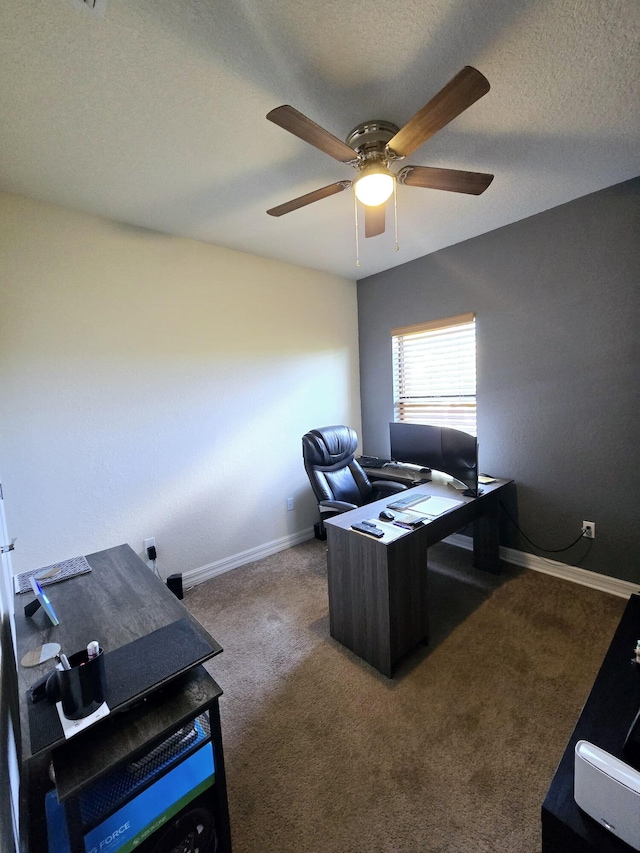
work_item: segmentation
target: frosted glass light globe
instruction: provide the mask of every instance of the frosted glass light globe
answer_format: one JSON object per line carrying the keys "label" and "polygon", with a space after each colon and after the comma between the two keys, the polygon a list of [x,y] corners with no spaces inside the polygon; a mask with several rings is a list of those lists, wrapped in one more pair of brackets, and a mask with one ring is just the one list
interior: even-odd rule
{"label": "frosted glass light globe", "polygon": [[359,201],[368,206],[377,206],[384,203],[392,194],[394,185],[394,179],[391,173],[382,170],[367,172],[355,182],[355,194]]}

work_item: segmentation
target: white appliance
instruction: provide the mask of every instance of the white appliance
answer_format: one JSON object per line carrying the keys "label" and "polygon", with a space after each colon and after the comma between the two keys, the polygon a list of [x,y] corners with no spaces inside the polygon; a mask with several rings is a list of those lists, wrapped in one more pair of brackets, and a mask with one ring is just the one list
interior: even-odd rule
{"label": "white appliance", "polygon": [[598,747],[581,739],[576,745],[575,754],[574,798],[579,807],[603,826],[634,849],[640,852],[640,772]]}

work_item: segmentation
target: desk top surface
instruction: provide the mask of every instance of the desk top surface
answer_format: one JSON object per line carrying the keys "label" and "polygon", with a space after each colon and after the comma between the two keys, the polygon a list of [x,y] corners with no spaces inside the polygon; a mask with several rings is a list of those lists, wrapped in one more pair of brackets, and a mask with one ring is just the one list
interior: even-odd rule
{"label": "desk top surface", "polygon": [[42,643],[57,642],[68,655],[86,647],[89,641],[96,639],[107,654],[180,620],[185,620],[198,635],[211,646],[214,655],[223,649],[191,615],[176,597],[133,551],[130,546],[125,544],[85,556],[93,571],[47,586],[47,593],[60,620],[59,626],[52,626],[41,607],[31,618],[24,615],[24,606],[34,598],[28,593],[15,596],[15,617],[17,641],[18,674],[23,760],[28,760],[32,756],[27,692],[34,683],[53,668],[55,662],[50,660],[34,667],[25,668],[19,663],[26,652]]}
{"label": "desk top surface", "polygon": [[353,523],[365,519],[374,518],[391,503],[400,498],[412,495],[424,494],[430,497],[436,496],[459,501],[459,506],[426,522],[422,527],[426,528],[458,510],[462,507],[473,505],[480,507],[488,500],[497,498],[496,493],[511,483],[511,480],[500,479],[493,483],[481,486],[482,493],[478,498],[466,497],[459,491],[447,484],[432,481],[415,486],[397,494],[392,495],[334,516],[324,521],[325,525],[345,529],[349,529]]}

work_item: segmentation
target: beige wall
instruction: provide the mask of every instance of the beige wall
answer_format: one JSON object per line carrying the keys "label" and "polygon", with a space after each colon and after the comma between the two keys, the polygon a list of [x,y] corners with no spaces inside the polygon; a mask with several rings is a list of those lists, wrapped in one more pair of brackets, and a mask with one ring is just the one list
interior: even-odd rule
{"label": "beige wall", "polygon": [[[20,571],[125,542],[142,554],[144,538],[155,535],[162,574],[210,566],[256,548],[278,548],[310,530],[316,509],[301,461],[301,436],[308,428],[345,421],[360,430],[356,289],[353,281],[193,241],[141,230],[56,206],[0,194],[0,462],[9,534],[18,537],[13,570]],[[287,497],[295,498],[295,511],[286,512]]]}

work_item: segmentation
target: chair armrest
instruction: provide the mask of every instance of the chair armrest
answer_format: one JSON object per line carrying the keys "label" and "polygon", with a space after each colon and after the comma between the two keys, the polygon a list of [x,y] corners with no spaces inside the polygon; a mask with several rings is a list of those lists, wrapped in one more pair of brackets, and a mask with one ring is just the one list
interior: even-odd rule
{"label": "chair armrest", "polygon": [[357,505],[349,502],[332,500],[321,500],[318,504],[321,515],[327,512],[333,512],[335,513],[348,511],[357,508]]}
{"label": "chair armrest", "polygon": [[376,495],[376,499],[390,496],[406,490],[407,486],[403,484],[392,481],[384,480],[377,480],[370,483]]}

